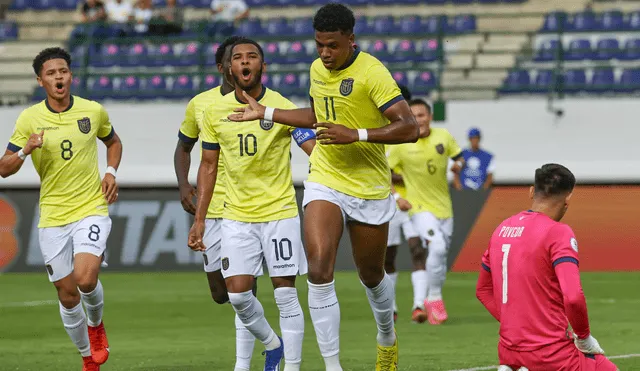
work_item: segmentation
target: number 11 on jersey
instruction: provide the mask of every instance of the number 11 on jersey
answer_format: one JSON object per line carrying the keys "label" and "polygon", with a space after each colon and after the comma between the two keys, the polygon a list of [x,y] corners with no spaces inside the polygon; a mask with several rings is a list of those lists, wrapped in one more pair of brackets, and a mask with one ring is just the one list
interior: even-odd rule
{"label": "number 11 on jersey", "polygon": [[506,304],[508,300],[508,258],[511,246],[511,244],[503,244],[502,247],[503,256],[502,263],[502,278],[503,282],[502,293],[502,304]]}

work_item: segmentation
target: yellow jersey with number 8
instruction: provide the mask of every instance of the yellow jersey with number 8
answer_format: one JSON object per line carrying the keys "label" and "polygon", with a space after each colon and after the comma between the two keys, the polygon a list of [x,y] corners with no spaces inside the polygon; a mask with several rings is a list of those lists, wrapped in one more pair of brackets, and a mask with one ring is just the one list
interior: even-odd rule
{"label": "yellow jersey with number 8", "polygon": [[[318,123],[329,122],[343,125],[352,129],[375,129],[389,124],[389,120],[384,115],[384,111],[396,103],[404,99],[397,84],[385,66],[374,57],[356,48],[351,60],[339,70],[327,70],[318,58],[312,65],[310,71],[310,98]],[[386,158],[384,145],[365,142],[356,142],[346,145],[323,145],[319,143],[315,148],[310,158],[311,168],[308,180],[321,184],[351,196],[363,199],[386,199],[390,192],[390,169]]]}
{"label": "yellow jersey with number 8", "polygon": [[101,180],[98,165],[97,138],[107,141],[115,135],[107,113],[99,103],[72,96],[70,106],[64,112],[55,112],[48,104],[46,100],[24,110],[18,119],[7,149],[17,152],[24,147],[32,134],[38,134],[44,130],[44,139],[42,148],[34,150],[31,155],[34,166],[41,179],[40,199],[39,203],[40,213],[39,228],[63,226],[93,215],[108,216],[108,206],[101,189]]}

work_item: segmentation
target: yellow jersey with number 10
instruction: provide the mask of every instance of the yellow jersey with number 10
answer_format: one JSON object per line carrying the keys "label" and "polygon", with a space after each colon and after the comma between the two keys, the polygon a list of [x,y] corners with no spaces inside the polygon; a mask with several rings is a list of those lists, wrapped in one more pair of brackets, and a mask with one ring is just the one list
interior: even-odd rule
{"label": "yellow jersey with number 10", "polygon": [[460,156],[462,151],[451,134],[445,128],[431,128],[430,135],[424,138],[420,138],[416,143],[407,143],[390,147],[389,156],[389,163],[392,168],[398,168],[402,174],[406,190],[406,199],[413,205],[409,211],[410,215],[426,211],[432,213],[436,218],[445,219],[453,216],[452,205],[447,177],[449,158],[456,158]]}
{"label": "yellow jersey with number 10", "polygon": [[[351,60],[340,70],[327,70],[319,58],[313,63],[310,70],[310,96],[318,123],[329,122],[343,125],[352,129],[371,129],[383,127],[389,124],[389,120],[384,116],[383,112],[397,102],[404,99],[397,84],[385,66],[374,57],[356,48]],[[383,199],[388,197],[390,192],[390,169],[386,158],[384,145],[364,142],[356,142],[348,145],[317,145],[311,155],[311,170],[308,180],[319,183],[343,193],[363,199]]]}
{"label": "yellow jersey with number 10", "polygon": [[[185,117],[181,125],[179,132],[179,137],[182,142],[190,144],[197,142],[202,130],[205,109],[210,105],[214,104],[223,97],[220,86],[198,94],[189,101],[185,114]],[[207,219],[221,218],[223,213],[224,206],[225,184],[225,174],[223,162],[219,160],[217,180],[212,199],[207,212]]]}
{"label": "yellow jersey with number 10", "polygon": [[115,135],[107,113],[99,103],[78,97],[71,96],[70,106],[64,112],[55,112],[48,104],[46,100],[24,110],[19,117],[8,146],[9,151],[17,152],[24,147],[32,134],[38,134],[44,130],[44,142],[42,148],[34,150],[31,155],[34,166],[41,179],[40,199],[39,203],[40,213],[39,228],[63,226],[94,215],[108,216],[108,207],[101,188],[101,179],[98,166],[97,138],[107,141]]}

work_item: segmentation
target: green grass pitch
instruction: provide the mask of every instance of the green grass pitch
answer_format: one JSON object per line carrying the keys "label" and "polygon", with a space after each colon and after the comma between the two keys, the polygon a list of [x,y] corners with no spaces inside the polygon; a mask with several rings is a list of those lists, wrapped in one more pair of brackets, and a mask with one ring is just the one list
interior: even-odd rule
{"label": "green grass pitch", "polygon": [[[111,357],[101,370],[156,370],[161,371],[232,370],[235,356],[233,309],[228,305],[217,305],[210,298],[204,272],[187,273],[103,273],[101,277],[105,290],[105,323],[111,346]],[[400,311],[397,327],[400,349],[399,370],[456,370],[496,364],[497,324],[475,298],[475,274],[450,273],[444,291],[450,318],[443,326],[419,325],[410,322],[412,292],[409,272],[401,272],[398,284],[398,303]],[[80,357],[64,331],[59,317],[55,290],[43,274],[5,274],[0,277],[0,370],[30,370],[65,371],[82,369]],[[640,354],[640,273],[585,273],[582,277],[589,308],[592,331],[609,356]],[[336,280],[342,315],[341,336],[341,359],[345,370],[373,371],[375,359],[375,325],[364,291],[354,272],[337,273]],[[305,277],[297,283],[306,321],[302,370],[324,370],[308,313]],[[263,277],[259,283],[259,296],[272,326],[279,332],[277,311],[270,282]],[[640,370],[640,356],[614,360],[621,370]],[[257,343],[251,369],[261,370],[263,360],[261,344]]]}

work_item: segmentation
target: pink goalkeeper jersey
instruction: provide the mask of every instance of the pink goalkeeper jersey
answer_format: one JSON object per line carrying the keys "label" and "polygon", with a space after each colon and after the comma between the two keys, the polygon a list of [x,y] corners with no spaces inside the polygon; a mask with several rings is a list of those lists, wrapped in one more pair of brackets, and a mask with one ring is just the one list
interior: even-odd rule
{"label": "pink goalkeeper jersey", "polygon": [[504,220],[493,233],[488,250],[484,253],[482,267],[491,273],[494,297],[500,317],[500,344],[515,351],[528,351],[535,350],[559,341],[567,341],[568,320],[565,311],[562,292],[554,267],[562,263],[578,264],[577,242],[571,229],[568,225],[553,220],[541,213],[526,211]]}

